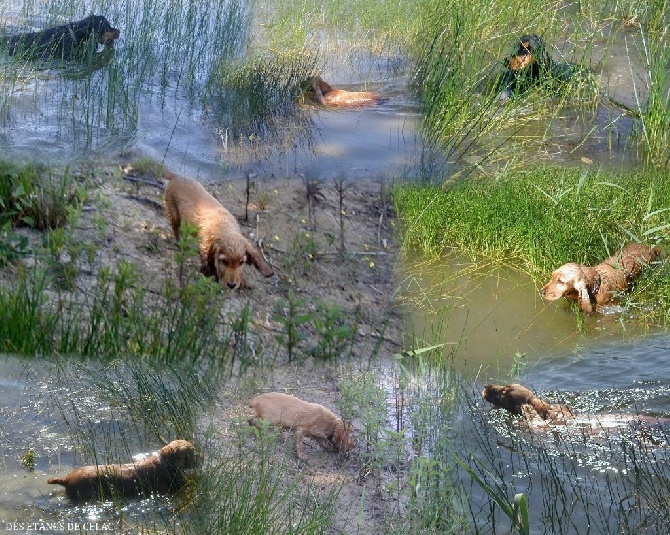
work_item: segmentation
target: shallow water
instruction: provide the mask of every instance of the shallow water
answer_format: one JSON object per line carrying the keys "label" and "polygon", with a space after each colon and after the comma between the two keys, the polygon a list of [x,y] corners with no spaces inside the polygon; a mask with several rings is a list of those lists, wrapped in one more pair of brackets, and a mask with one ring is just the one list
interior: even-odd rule
{"label": "shallow water", "polygon": [[[670,338],[667,334],[648,337],[631,343],[610,344],[544,360],[514,380],[530,387],[546,400],[570,404],[582,426],[558,426],[547,429],[529,429],[519,420],[481,400],[479,390],[473,388],[469,423],[464,432],[468,453],[474,454],[495,475],[488,482],[503,485],[508,500],[521,491],[527,496],[533,533],[667,533],[670,511],[666,498],[670,489],[670,370]],[[479,511],[477,522],[482,533],[498,533],[508,522],[497,512],[497,529],[491,529],[492,519],[487,497],[481,489],[473,484],[470,495],[474,510]],[[629,424],[621,420],[638,414],[667,419],[661,425],[651,421],[650,427]],[[498,381],[503,382],[509,378],[501,376]]]}
{"label": "shallow water", "polygon": [[606,307],[605,312],[583,317],[583,327],[566,300],[550,302],[543,300],[539,294],[539,289],[527,274],[511,268],[482,263],[475,265],[468,259],[454,254],[432,261],[407,258],[401,274],[402,300],[407,318],[406,336],[416,338],[418,346],[444,343],[445,358],[453,359],[457,369],[469,376],[475,375],[483,381],[509,375],[513,368],[523,365],[533,369],[546,361],[572,354],[576,358],[586,350],[599,347],[614,347],[628,340],[635,340],[648,334],[642,323],[629,315],[623,314],[618,306]]}
{"label": "shallow water", "polygon": [[[173,515],[174,501],[159,497],[128,502],[122,509],[113,503],[75,504],[66,499],[63,487],[46,483],[49,477],[64,475],[76,466],[93,462],[111,462],[111,458],[128,458],[128,450],[135,453],[154,451],[148,441],[142,442],[130,423],[114,415],[107,403],[89,393],[83,384],[73,377],[65,379],[51,365],[36,359],[23,359],[7,355],[0,355],[0,471],[3,483],[0,487],[0,531],[26,533],[112,532],[116,533],[137,532],[137,525],[148,527],[161,524],[160,519]],[[71,426],[77,426],[79,411],[86,412],[86,431],[79,429],[80,433],[94,435],[100,451],[83,457],[81,448],[76,455]],[[22,458],[28,450],[34,453],[34,466],[29,467],[22,465]]]}
{"label": "shallow water", "polygon": [[[247,132],[240,138],[229,117],[218,116],[201,102],[215,49],[203,48],[203,57],[195,66],[194,80],[189,85],[183,81],[179,65],[166,64],[161,72],[137,54],[179,57],[179,52],[169,48],[170,36],[153,27],[155,43],[141,43],[142,21],[127,14],[138,11],[133,2],[127,9],[109,8],[108,18],[122,29],[113,51],[90,73],[72,66],[28,65],[17,75],[19,68],[6,60],[1,65],[5,95],[3,102],[4,117],[0,129],[0,149],[4,154],[20,158],[29,157],[49,162],[64,161],[95,155],[114,155],[127,150],[159,160],[177,172],[206,180],[238,179],[250,172],[273,176],[308,174],[325,179],[343,176],[349,178],[395,176],[420,160],[421,148],[417,138],[421,110],[407,91],[406,62],[393,58],[328,58],[324,79],[343,89],[372,89],[387,100],[383,104],[359,110],[336,111],[313,108],[306,110],[309,122],[287,116],[270,136]],[[522,138],[542,140],[530,157],[559,162],[630,163],[631,155],[626,144],[633,123],[624,112],[601,99],[601,104],[589,113],[568,108],[555,117],[535,117],[532,108],[518,111],[524,122]],[[589,60],[596,72],[601,92],[628,106],[635,106],[633,88],[645,99],[638,58],[629,56],[625,47],[634,52],[637,34],[629,31],[610,43],[607,35],[593,38]],[[17,30],[26,19],[19,5],[10,4],[0,22],[9,31]],[[560,43],[551,49],[554,57],[574,60],[571,45]],[[34,28],[45,23],[39,16],[28,19]],[[502,140],[509,134],[498,132]]]}

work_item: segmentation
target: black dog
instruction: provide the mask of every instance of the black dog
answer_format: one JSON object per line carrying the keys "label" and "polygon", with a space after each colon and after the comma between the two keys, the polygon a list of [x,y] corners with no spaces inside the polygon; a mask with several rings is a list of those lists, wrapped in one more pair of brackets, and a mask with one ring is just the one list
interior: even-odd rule
{"label": "black dog", "polygon": [[546,50],[543,40],[537,35],[523,35],[519,40],[518,48],[505,62],[506,70],[499,80],[499,92],[504,92],[505,96],[522,93],[544,80],[551,78],[559,82],[565,82],[581,71],[580,66],[564,62],[559,63],[554,62]]}
{"label": "black dog", "polygon": [[121,31],[112,27],[105,17],[92,15],[78,21],[36,32],[16,34],[2,37],[7,53],[16,55],[20,54],[30,58],[37,58],[70,59],[81,54],[92,46],[94,52],[98,44],[113,46],[113,41],[119,37]]}

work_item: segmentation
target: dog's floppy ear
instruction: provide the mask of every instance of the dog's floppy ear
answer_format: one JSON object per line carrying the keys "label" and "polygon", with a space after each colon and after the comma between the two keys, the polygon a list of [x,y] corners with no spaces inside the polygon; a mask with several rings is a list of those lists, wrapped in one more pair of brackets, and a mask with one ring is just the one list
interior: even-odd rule
{"label": "dog's floppy ear", "polygon": [[246,248],[247,259],[247,263],[254,265],[258,270],[264,277],[271,277],[274,273],[272,267],[268,264],[260,251],[251,245],[252,244],[247,243]]}
{"label": "dog's floppy ear", "polygon": [[[589,293],[589,289],[587,285],[586,281],[584,277],[580,277],[574,284],[574,288],[578,293],[578,303],[581,310],[589,314],[593,312],[593,307],[591,301],[591,297]],[[599,278],[601,277],[597,276],[598,282],[593,285],[599,287],[600,283]]]}

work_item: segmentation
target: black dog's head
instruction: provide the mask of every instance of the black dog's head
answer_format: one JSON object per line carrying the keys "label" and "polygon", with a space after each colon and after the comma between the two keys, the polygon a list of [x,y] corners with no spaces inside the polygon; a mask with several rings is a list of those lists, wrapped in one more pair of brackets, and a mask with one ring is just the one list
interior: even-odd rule
{"label": "black dog's head", "polygon": [[74,33],[78,41],[82,42],[88,39],[91,34],[94,34],[99,44],[111,45],[115,39],[119,38],[121,32],[112,26],[104,16],[91,15],[81,20],[73,23],[70,27]]}
{"label": "black dog's head", "polygon": [[538,35],[532,34],[522,36],[519,40],[519,44],[517,49],[506,61],[506,66],[513,71],[518,72],[531,65],[539,65],[543,68],[549,65],[550,59],[545,49],[544,43]]}

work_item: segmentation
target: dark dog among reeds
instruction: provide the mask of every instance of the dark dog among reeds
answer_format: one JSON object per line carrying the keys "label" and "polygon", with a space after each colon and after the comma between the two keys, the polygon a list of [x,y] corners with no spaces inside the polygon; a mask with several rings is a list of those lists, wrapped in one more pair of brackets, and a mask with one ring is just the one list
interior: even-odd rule
{"label": "dark dog among reeds", "polygon": [[565,62],[554,62],[546,49],[545,44],[540,36],[533,34],[520,36],[517,48],[513,54],[504,61],[506,69],[500,79],[498,90],[506,96],[511,96],[515,94],[520,94],[543,81],[551,79],[560,82],[566,82],[583,70],[577,65]]}
{"label": "dark dog among reeds", "polygon": [[2,37],[3,48],[9,54],[38,59],[70,59],[78,56],[90,49],[95,50],[100,43],[106,46],[112,46],[114,41],[119,37],[120,33],[119,29],[113,27],[104,16],[92,15],[81,20],[35,32],[29,32],[10,35]]}
{"label": "dark dog among reeds", "polygon": [[47,483],[63,485],[70,500],[101,500],[119,497],[147,496],[155,493],[168,494],[178,491],[185,483],[184,470],[195,468],[199,462],[193,444],[184,440],[174,440],[157,451],[139,461],[126,464],[92,465],[76,468],[61,478],[49,478]]}

